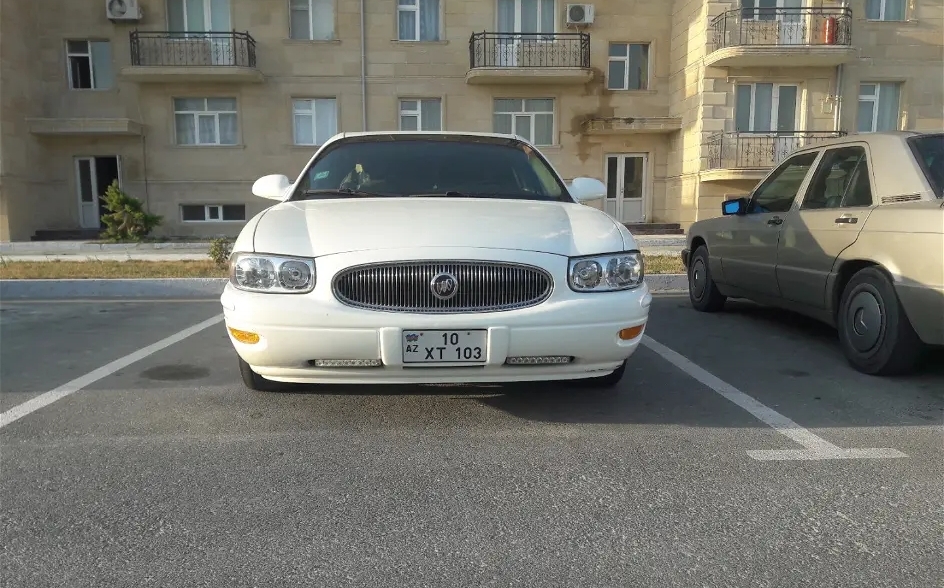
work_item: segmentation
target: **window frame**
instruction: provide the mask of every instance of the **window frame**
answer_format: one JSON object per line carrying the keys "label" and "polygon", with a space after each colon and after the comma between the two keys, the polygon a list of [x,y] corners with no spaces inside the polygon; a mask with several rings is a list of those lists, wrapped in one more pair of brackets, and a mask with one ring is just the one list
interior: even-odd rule
{"label": "window frame", "polygon": [[[556,115],[557,107],[557,99],[553,97],[546,96],[542,97],[530,97],[526,98],[514,97],[497,97],[493,98],[492,110],[493,120],[493,132],[500,132],[494,126],[494,116],[501,114],[506,114],[511,116],[511,134],[516,136],[515,127],[515,117],[527,115],[530,117],[530,137],[525,137],[526,140],[536,147],[552,147],[558,145],[558,123]],[[551,142],[547,144],[537,143],[534,136],[535,126],[535,116],[539,114],[551,114]],[[551,111],[527,111],[525,105],[528,100],[546,100],[551,102]],[[520,102],[521,106],[521,110],[515,111],[502,111],[496,110],[496,101],[501,100],[515,100]]]}
{"label": "window frame", "polygon": [[[785,132],[798,133],[797,129],[803,127],[800,120],[803,109],[801,105],[802,98],[801,84],[792,82],[778,82],[750,81],[752,82],[735,83],[733,95],[734,101],[734,117],[735,132],[755,134],[775,134]],[[755,118],[757,102],[757,90],[759,85],[768,85],[772,86],[770,109],[770,118],[767,122],[771,128],[770,130],[756,130]],[[796,95],[794,104],[793,119],[791,123],[793,131],[780,131],[779,109],[780,105],[781,91],[783,87],[791,87],[796,89]],[[749,130],[737,130],[738,114],[738,87],[750,87]]]}
{"label": "window frame", "polygon": [[[795,208],[798,198],[802,195],[805,200],[805,193],[804,186],[808,186],[810,175],[818,165],[823,149],[819,149],[800,153],[795,153],[788,157],[775,168],[751,193],[747,208],[746,214],[785,214]],[[800,183],[789,207],[784,211],[756,211],[755,208],[757,204],[758,194],[775,182],[786,169],[797,160],[808,156],[812,156],[812,160],[809,165],[803,178]]]}
{"label": "window frame", "polygon": [[[436,37],[432,39],[421,39],[421,22],[423,14],[422,4],[422,0],[412,0],[414,5],[402,5],[400,0],[396,0],[396,6],[395,15],[396,21],[395,25],[397,32],[397,41],[402,42],[437,42],[441,41],[442,35],[442,18],[443,0],[438,0],[436,13],[437,29]],[[415,14],[413,36],[412,38],[404,38],[400,22],[400,16],[401,12],[411,12]]]}
{"label": "window frame", "polygon": [[[610,41],[607,46],[608,52],[606,76],[606,89],[612,91],[629,91],[642,92],[651,90],[652,72],[652,43],[648,41],[644,42],[638,41]],[[644,87],[638,88],[629,88],[629,71],[631,47],[635,45],[645,47],[646,63],[647,67],[645,73]],[[620,61],[624,64],[622,85],[619,87],[612,87],[609,81],[613,79],[610,75],[610,63],[615,61]],[[615,56],[609,55],[611,47],[615,45],[621,45],[626,47],[626,56]]]}
{"label": "window frame", "polygon": [[[417,131],[430,132],[439,132],[444,130],[444,122],[443,99],[440,97],[400,97],[398,100],[398,130],[403,132],[402,120],[404,116],[411,116],[416,117],[417,123]],[[440,113],[439,129],[426,129],[422,128],[423,112],[423,102],[438,102]],[[417,102],[417,110],[405,110],[403,106],[403,102],[411,102]]]}
{"label": "window frame", "polygon": [[864,17],[867,22],[906,22],[908,19],[908,3],[902,0],[902,5],[901,18],[892,19],[886,18],[888,0],[873,0],[879,3],[879,17],[876,19],[869,18],[868,4],[870,0],[865,0],[864,13]]}
{"label": "window frame", "polygon": [[307,42],[328,42],[337,40],[337,4],[336,0],[324,0],[330,4],[332,17],[331,30],[331,36],[324,39],[318,39],[314,38],[314,3],[320,0],[299,0],[305,4],[305,10],[307,11],[308,33],[306,37],[295,37],[292,26],[292,12],[299,9],[293,8],[293,3],[297,0],[287,0],[288,8],[288,39],[292,41]]}
{"label": "window frame", "polygon": [[[899,130],[901,119],[901,104],[903,95],[904,83],[900,81],[866,81],[859,81],[856,109],[856,128],[857,132],[867,133],[886,132],[877,130],[878,117],[881,104],[881,90],[882,86],[891,85],[897,87],[897,99],[898,105],[895,126],[891,131],[895,131]],[[859,131],[858,111],[862,102],[871,102],[873,105],[872,114],[872,118],[869,131]],[[865,85],[872,85],[875,89],[873,94],[862,94],[862,87]]]}
{"label": "window frame", "polygon": [[[70,91],[106,91],[114,88],[114,78],[111,85],[107,86],[101,86],[98,81],[93,56],[92,43],[101,43],[109,46],[109,54],[111,55],[111,42],[109,39],[89,38],[67,38],[65,42],[66,68],[67,80]],[[73,57],[85,57],[88,61],[90,87],[77,87],[73,85]],[[85,43],[85,53],[81,53],[75,52],[70,49],[70,43]]]}
{"label": "window frame", "polygon": [[[819,159],[799,206],[799,211],[832,211],[850,208],[867,208],[874,206],[876,202],[872,178],[872,168],[869,151],[865,144],[854,143],[827,147],[822,150],[822,155]],[[845,204],[853,186],[851,181],[846,184],[838,206],[834,207],[809,207],[811,190],[823,176],[828,177],[831,170],[826,166],[832,167],[835,163],[830,159],[835,153],[853,149],[860,150],[864,158],[859,161],[850,173],[850,180],[856,179],[853,175],[858,169],[864,159],[866,169],[865,171],[870,193],[870,203],[853,205]]]}
{"label": "window frame", "polygon": [[[172,96],[174,146],[180,147],[230,147],[239,146],[241,142],[241,122],[239,116],[239,102],[237,97],[233,96]],[[191,115],[194,121],[195,143],[181,143],[177,128],[177,116],[183,114]],[[233,143],[221,143],[220,122],[220,114],[234,114],[236,121],[236,131]],[[199,116],[214,115],[216,143],[200,143],[200,137]],[[191,110],[177,110],[177,100],[203,100],[206,110],[199,111]],[[234,100],[234,110],[209,110],[208,100],[219,99]]]}
{"label": "window frame", "polygon": [[[208,203],[204,204],[198,203],[179,203],[180,222],[185,223],[243,223],[247,221],[248,217],[248,211],[245,203]],[[189,220],[184,218],[184,207],[200,207],[202,206],[204,210],[203,220]],[[242,219],[234,219],[228,220],[224,219],[224,208],[228,206],[237,206],[242,207]],[[214,219],[210,217],[210,208],[217,208],[219,217]]]}
{"label": "window frame", "polygon": [[[318,142],[317,113],[317,105],[318,101],[331,101],[333,104],[334,116],[334,131],[324,140],[326,141],[338,133],[340,124],[339,107],[339,102],[337,96],[293,96],[291,99],[292,143],[294,146],[305,147],[318,147],[324,144]],[[309,116],[311,120],[312,143],[300,143],[297,136],[296,117],[301,116]],[[311,105],[311,109],[307,111],[300,111],[298,108],[298,102],[309,102]]]}

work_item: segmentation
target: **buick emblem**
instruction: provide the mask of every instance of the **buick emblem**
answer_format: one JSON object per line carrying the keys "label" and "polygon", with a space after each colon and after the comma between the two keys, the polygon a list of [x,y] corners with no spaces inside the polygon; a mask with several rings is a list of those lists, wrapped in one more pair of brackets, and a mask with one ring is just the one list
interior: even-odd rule
{"label": "buick emblem", "polygon": [[454,297],[458,291],[458,283],[457,279],[452,273],[440,273],[433,277],[430,283],[430,289],[433,296],[440,300],[448,300]]}

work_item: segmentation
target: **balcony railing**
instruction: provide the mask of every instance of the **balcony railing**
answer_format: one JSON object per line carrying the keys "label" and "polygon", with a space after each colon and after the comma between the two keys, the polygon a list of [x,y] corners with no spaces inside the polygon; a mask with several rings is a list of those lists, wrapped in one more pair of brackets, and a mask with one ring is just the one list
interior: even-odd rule
{"label": "balcony railing", "polygon": [[708,152],[708,169],[768,169],[777,165],[797,149],[830,139],[846,135],[846,131],[795,131],[791,132],[724,132],[711,135],[707,140]]}
{"label": "balcony railing", "polygon": [[130,36],[131,66],[195,67],[200,66],[211,66],[256,67],[256,51],[255,42],[248,32],[157,32],[131,31]]}
{"label": "balcony railing", "polygon": [[481,68],[577,68],[590,69],[590,36],[586,33],[506,33],[482,32],[473,33],[469,41],[470,69]]}
{"label": "balcony railing", "polygon": [[730,47],[768,47],[781,46],[788,47],[847,46],[851,45],[852,13],[850,8],[744,8],[726,11],[712,20],[709,26],[709,35],[712,51]]}

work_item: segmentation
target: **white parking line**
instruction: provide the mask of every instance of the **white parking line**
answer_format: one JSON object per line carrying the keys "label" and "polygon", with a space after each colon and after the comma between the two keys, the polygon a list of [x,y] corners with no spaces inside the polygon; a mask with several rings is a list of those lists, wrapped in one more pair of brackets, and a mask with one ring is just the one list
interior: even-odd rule
{"label": "white parking line", "polygon": [[190,327],[109,363],[52,390],[44,393],[12,408],[0,414],[0,429],[13,422],[60,399],[72,394],[95,382],[182,340],[222,321],[224,316],[221,314]]}
{"label": "white parking line", "polygon": [[687,358],[653,339],[645,334],[642,343],[650,349],[694,379],[745,410],[755,417],[803,447],[803,450],[762,450],[746,451],[752,459],[762,461],[785,460],[869,459],[900,458],[908,456],[898,450],[887,448],[845,449],[830,443],[783,415],[763,404],[702,368]]}

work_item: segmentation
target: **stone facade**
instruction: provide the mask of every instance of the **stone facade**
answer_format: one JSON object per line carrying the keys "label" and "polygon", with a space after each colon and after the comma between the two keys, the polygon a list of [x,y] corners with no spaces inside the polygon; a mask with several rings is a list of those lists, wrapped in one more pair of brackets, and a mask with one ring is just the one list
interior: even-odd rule
{"label": "stone facade", "polygon": [[[251,181],[269,172],[296,176],[316,147],[295,144],[293,99],[334,99],[336,131],[388,130],[399,129],[401,99],[439,99],[443,131],[494,131],[494,100],[505,98],[552,99],[553,128],[544,151],[565,178],[591,176],[607,181],[607,155],[645,155],[641,184],[642,205],[623,207],[623,221],[689,223],[719,213],[723,197],[748,192],[765,171],[756,161],[735,161],[754,144],[768,145],[772,138],[735,135],[738,85],[773,83],[796,86],[796,132],[856,130],[860,82],[901,82],[897,129],[944,129],[944,8],[939,0],[909,0],[902,22],[866,21],[866,0],[849,1],[851,41],[842,47],[822,47],[822,9],[844,10],[839,4],[816,1],[798,17],[806,24],[797,38],[787,38],[779,27],[763,44],[744,39],[745,24],[738,3],[709,0],[601,0],[592,3],[596,20],[588,26],[567,26],[565,1],[532,3],[553,8],[555,38],[525,38],[518,62],[494,63],[481,56],[495,54],[496,34],[470,42],[473,32],[498,32],[499,0],[438,0],[438,39],[427,41],[399,41],[397,0],[365,0],[363,62],[360,0],[138,0],[144,18],[133,22],[110,22],[101,3],[0,1],[0,240],[27,240],[38,230],[74,229],[95,224],[94,201],[81,204],[82,181],[98,164],[103,178],[116,156],[121,187],[166,219],[159,233],[182,236],[235,235],[243,221],[184,221],[183,205],[244,206],[246,219],[272,203],[250,195]],[[179,145],[174,104],[179,98],[225,98],[236,103],[232,145]],[[644,88],[608,89],[610,43],[648,44],[646,67],[636,68]],[[211,39],[167,35],[171,7],[218,22],[224,6],[228,28],[252,37],[217,34]],[[93,60],[102,89],[73,89],[70,41],[110,41]],[[290,38],[291,6],[313,7],[319,16],[317,40]],[[221,115],[193,119],[211,135],[222,136]],[[719,18],[738,23],[739,37],[732,42],[730,25],[719,50]],[[750,22],[755,40],[771,33],[765,17]],[[581,61],[578,32],[589,35],[589,63]],[[718,156],[719,145],[734,156]]]}

